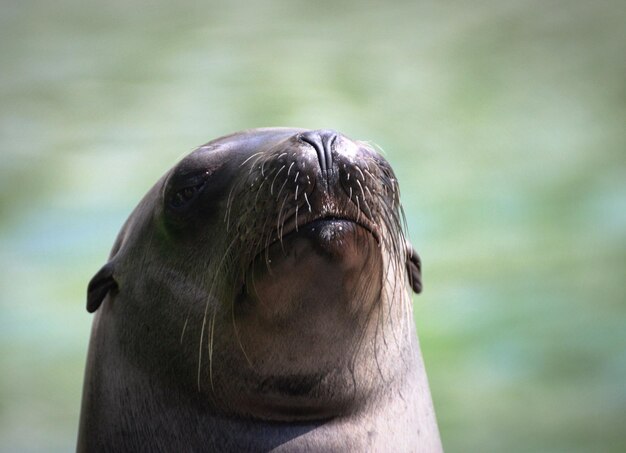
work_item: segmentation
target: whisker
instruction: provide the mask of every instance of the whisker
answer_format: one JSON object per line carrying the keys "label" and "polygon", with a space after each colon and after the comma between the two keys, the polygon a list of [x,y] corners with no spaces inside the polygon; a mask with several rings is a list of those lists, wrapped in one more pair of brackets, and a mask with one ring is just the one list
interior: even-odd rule
{"label": "whisker", "polygon": [[285,167],[285,165],[284,165],[280,167],[280,168],[276,173],[272,182],[270,189],[270,194],[274,195],[273,194],[273,190],[275,181],[279,174]]}
{"label": "whisker", "polygon": [[264,153],[265,152],[261,151],[253,154],[243,161],[240,165],[240,167],[244,166],[245,164],[255,157]]}

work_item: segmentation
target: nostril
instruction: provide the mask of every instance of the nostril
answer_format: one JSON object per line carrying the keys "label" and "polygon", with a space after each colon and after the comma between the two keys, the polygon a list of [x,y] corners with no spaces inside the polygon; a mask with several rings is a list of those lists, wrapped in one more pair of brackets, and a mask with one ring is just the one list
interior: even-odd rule
{"label": "nostril", "polygon": [[337,132],[330,130],[319,130],[317,131],[308,131],[303,133],[298,136],[299,140],[312,146],[316,151],[320,168],[323,174],[326,175],[332,170],[333,160],[332,148],[334,143],[337,138]]}
{"label": "nostril", "polygon": [[326,173],[327,166],[326,165],[326,158],[325,153],[323,147],[324,146],[319,136],[315,135],[311,132],[307,132],[299,136],[299,140],[303,142],[308,144],[314,148],[317,154],[318,160],[322,173]]}

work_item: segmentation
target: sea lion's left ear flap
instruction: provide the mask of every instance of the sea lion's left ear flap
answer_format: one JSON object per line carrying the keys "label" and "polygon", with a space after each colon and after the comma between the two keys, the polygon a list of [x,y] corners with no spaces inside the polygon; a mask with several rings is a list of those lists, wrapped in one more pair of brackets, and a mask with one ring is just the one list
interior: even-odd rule
{"label": "sea lion's left ear flap", "polygon": [[118,285],[113,276],[114,264],[111,260],[101,268],[94,276],[89,283],[87,293],[87,311],[91,313],[95,312],[99,307],[110,290],[118,289]]}
{"label": "sea lion's left ear flap", "polygon": [[418,254],[410,243],[406,242],[406,266],[408,274],[409,282],[414,292],[419,294],[422,290],[421,265],[421,260]]}

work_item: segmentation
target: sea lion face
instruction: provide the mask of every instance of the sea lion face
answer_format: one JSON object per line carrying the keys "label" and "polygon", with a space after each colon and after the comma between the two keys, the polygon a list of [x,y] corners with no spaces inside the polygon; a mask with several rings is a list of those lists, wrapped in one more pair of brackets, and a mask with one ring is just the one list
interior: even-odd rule
{"label": "sea lion face", "polygon": [[[371,394],[376,378],[371,374],[378,365],[372,357],[383,350],[381,337],[390,321],[401,322],[406,295],[406,268],[412,277],[414,289],[419,289],[419,261],[402,236],[397,181],[388,163],[368,145],[351,140],[335,132],[286,129],[263,129],[244,132],[212,141],[191,153],[162,178],[141,202],[121,232],[109,262],[90,284],[89,310],[95,310],[107,292],[112,293],[108,310],[120,319],[119,340],[127,344],[131,355],[151,358],[140,363],[152,372],[175,377],[207,396],[224,411],[270,419],[321,418],[348,409],[352,403]],[[169,359],[169,372],[160,365],[164,357]]]}

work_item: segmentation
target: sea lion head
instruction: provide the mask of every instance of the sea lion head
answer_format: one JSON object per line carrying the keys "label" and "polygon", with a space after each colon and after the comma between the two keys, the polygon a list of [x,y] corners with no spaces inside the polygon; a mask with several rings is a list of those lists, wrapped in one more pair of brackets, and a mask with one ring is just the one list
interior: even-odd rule
{"label": "sea lion head", "polygon": [[244,131],[209,142],[193,151],[161,178],[140,203],[121,230],[108,262],[89,283],[87,310],[98,312],[98,316],[114,319],[114,336],[130,359],[145,371],[178,384],[206,399],[218,411],[275,420],[319,419],[354,410],[376,395],[381,382],[394,381],[396,362],[410,345],[399,332],[411,330],[409,286],[417,292],[421,290],[420,262],[416,253],[404,238],[397,180],[388,162],[367,143],[354,141],[334,131],[277,128]]}

